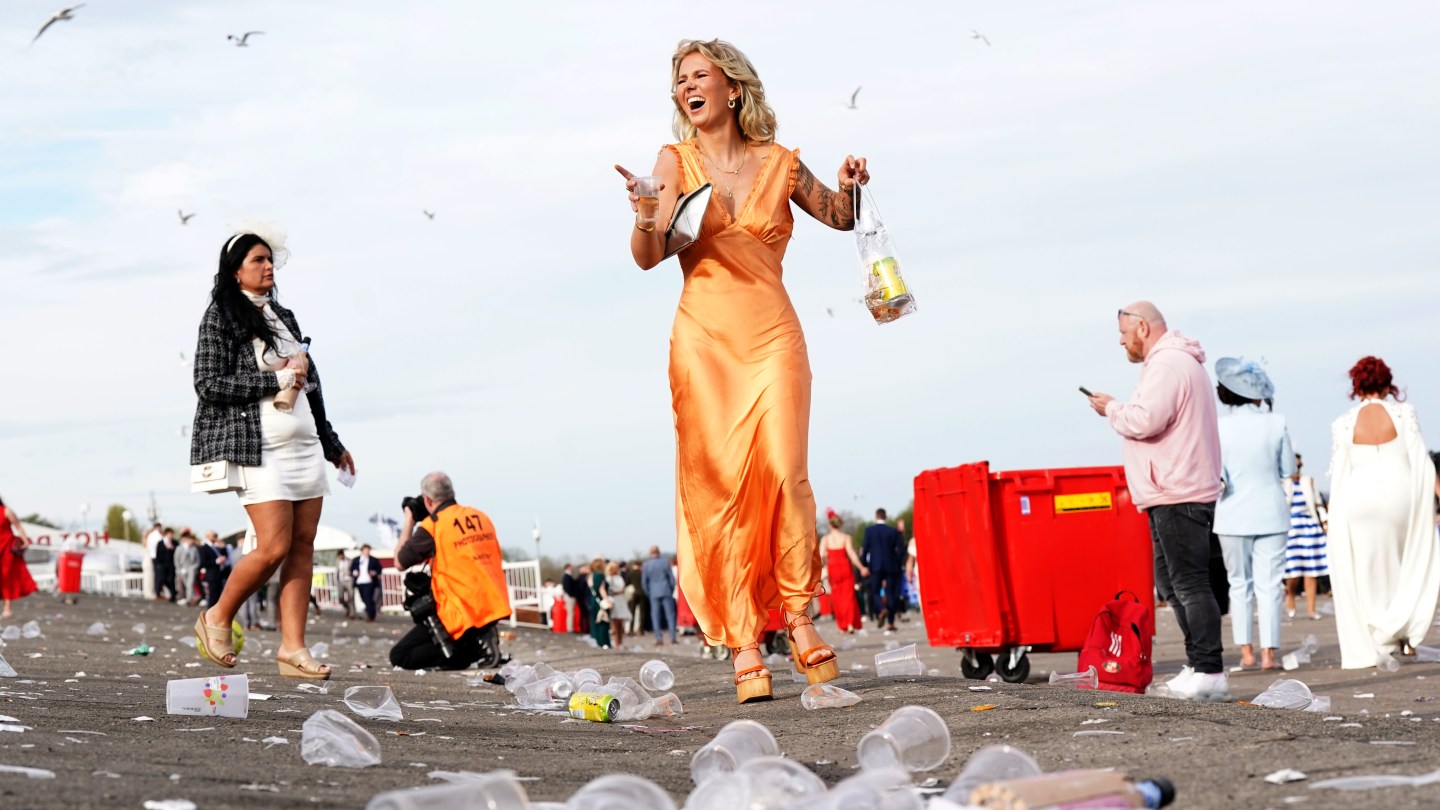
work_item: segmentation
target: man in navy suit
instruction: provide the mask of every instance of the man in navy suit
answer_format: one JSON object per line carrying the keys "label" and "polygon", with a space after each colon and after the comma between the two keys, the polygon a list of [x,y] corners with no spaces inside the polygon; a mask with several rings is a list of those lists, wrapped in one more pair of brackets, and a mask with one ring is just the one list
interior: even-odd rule
{"label": "man in navy suit", "polygon": [[881,593],[883,588],[883,607],[880,611],[880,620],[886,623],[889,631],[895,631],[894,621],[901,608],[901,583],[906,552],[905,540],[898,530],[886,523],[887,512],[882,508],[877,510],[875,523],[866,528],[860,555],[861,563],[870,570],[870,592],[872,605],[881,606]]}
{"label": "man in navy suit", "polygon": [[382,566],[381,562],[370,555],[371,547],[366,543],[360,547],[360,555],[350,561],[350,570],[353,583],[361,597],[367,622],[375,622],[382,596],[382,588],[381,584]]}

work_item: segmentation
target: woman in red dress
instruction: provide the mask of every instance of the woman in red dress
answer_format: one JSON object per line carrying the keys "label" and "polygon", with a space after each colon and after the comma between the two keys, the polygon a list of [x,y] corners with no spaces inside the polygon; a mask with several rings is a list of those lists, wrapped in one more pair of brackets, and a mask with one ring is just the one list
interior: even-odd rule
{"label": "woman in red dress", "polygon": [[838,627],[842,632],[852,633],[862,627],[862,619],[855,593],[855,582],[852,565],[861,571],[862,576],[868,575],[868,569],[862,565],[854,548],[853,538],[841,530],[843,521],[833,509],[826,509],[830,530],[821,541],[821,547],[826,554],[833,613]]}
{"label": "woman in red dress", "polygon": [[25,597],[37,590],[24,559],[24,552],[30,543],[19,517],[0,500],[0,597],[3,601],[3,612],[0,618],[11,618],[11,600]]}

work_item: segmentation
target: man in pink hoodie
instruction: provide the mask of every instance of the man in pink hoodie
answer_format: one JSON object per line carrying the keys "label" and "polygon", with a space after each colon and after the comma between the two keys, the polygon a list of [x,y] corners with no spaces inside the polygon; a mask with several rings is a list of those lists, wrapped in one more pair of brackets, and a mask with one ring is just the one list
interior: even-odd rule
{"label": "man in pink hoodie", "polygon": [[1221,459],[1213,384],[1204,368],[1205,354],[1199,343],[1168,329],[1163,316],[1151,302],[1139,301],[1118,312],[1119,339],[1131,363],[1143,364],[1140,380],[1130,401],[1123,403],[1104,393],[1091,394],[1090,404],[1123,439],[1123,455],[1129,492],[1138,508],[1148,514],[1153,542],[1156,585],[1162,599],[1169,601],[1185,638],[1188,666],[1166,684],[1173,695],[1187,699],[1208,700],[1228,699],[1228,681],[1222,661],[1221,611],[1209,581],[1210,540],[1215,504],[1221,492]]}

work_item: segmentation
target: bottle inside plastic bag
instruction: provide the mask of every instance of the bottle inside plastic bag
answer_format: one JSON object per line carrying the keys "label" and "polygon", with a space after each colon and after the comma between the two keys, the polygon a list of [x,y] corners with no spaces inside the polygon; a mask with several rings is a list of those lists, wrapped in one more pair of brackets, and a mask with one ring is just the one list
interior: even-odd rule
{"label": "bottle inside plastic bag", "polygon": [[859,194],[855,230],[863,278],[864,302],[878,325],[887,323],[916,311],[915,298],[901,276],[900,265],[893,242],[873,200],[873,196],[868,188]]}

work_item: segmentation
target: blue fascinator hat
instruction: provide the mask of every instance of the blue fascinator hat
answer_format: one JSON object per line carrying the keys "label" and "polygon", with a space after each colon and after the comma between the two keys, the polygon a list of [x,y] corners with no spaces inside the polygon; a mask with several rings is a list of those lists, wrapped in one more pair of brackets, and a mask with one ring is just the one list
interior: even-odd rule
{"label": "blue fascinator hat", "polygon": [[1225,357],[1215,361],[1215,372],[1218,382],[1228,390],[1243,398],[1255,400],[1266,400],[1274,397],[1274,385],[1263,368],[1255,362],[1243,358]]}

